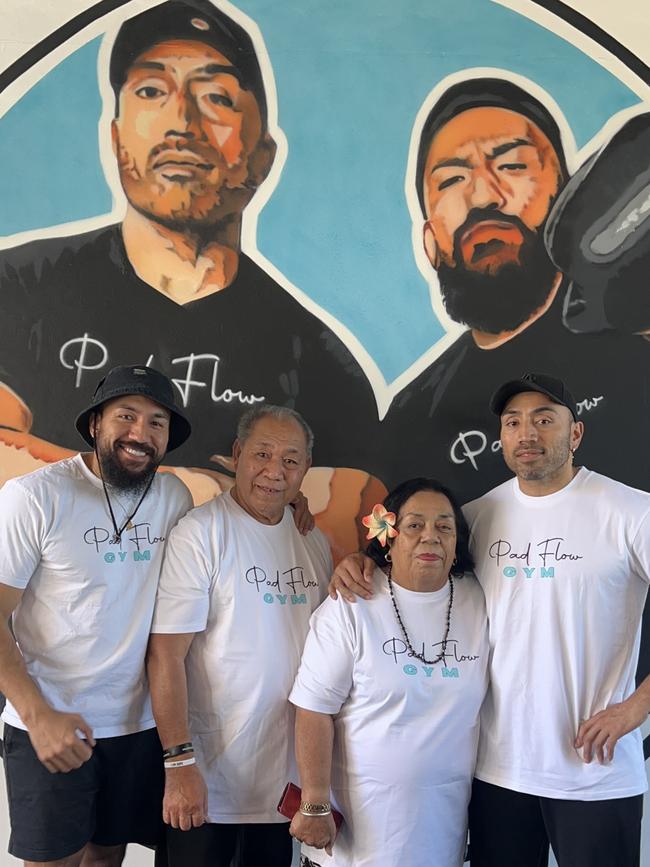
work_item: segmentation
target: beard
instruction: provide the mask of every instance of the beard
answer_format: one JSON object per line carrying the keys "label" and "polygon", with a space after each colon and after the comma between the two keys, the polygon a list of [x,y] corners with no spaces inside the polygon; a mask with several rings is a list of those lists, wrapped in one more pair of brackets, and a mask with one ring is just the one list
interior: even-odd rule
{"label": "beard", "polygon": [[118,442],[111,446],[97,443],[97,456],[103,478],[106,483],[119,491],[136,495],[143,493],[156,471],[158,465],[153,452],[150,447],[141,444],[129,443],[129,445],[144,451],[151,457],[148,464],[139,471],[131,471],[121,463],[117,454]]}
{"label": "beard", "polygon": [[[448,313],[454,321],[467,325],[471,328],[493,334],[516,329],[528,319],[546,302],[558,269],[550,259],[543,243],[542,228],[536,233],[524,225],[519,218],[498,212],[474,210],[454,234],[453,266],[443,262],[438,266],[438,276],[443,302]],[[509,260],[494,271],[481,271],[466,265],[460,246],[460,238],[473,225],[482,220],[495,220],[513,223],[519,230],[524,240],[519,249],[518,261]]]}

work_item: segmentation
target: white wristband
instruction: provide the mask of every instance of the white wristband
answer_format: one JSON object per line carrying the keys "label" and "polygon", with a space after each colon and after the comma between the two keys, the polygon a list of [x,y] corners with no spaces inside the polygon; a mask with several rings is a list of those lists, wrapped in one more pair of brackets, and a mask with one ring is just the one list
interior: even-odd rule
{"label": "white wristband", "polygon": [[189,766],[196,764],[196,760],[195,756],[190,758],[173,761],[165,761],[164,764],[165,769],[177,768]]}

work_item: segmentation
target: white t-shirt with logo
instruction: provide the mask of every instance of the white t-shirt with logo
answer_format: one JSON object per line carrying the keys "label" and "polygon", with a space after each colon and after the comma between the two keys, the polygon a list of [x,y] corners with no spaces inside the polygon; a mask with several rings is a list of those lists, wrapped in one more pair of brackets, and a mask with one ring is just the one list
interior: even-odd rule
{"label": "white t-shirt with logo", "polygon": [[[57,710],[82,714],[98,739],[142,731],[154,726],[144,668],[144,662],[164,544],[168,531],[192,504],[188,490],[174,475],[157,474],[133,521],[133,529],[123,531],[120,543],[112,544],[114,531],[101,482],[86,466],[80,454],[7,482],[0,492],[0,583],[25,591],[13,615],[13,629],[28,672],[52,707]],[[109,487],[111,501],[119,527],[139,500]],[[1,717],[16,728],[27,729],[9,701]]]}
{"label": "white t-shirt with logo", "polygon": [[[431,666],[409,655],[391,602],[385,575],[378,569],[374,575],[375,592],[372,599],[351,604],[327,599],[313,616],[302,662],[289,700],[301,708],[334,716],[335,731],[331,779],[332,801],[345,817],[331,856],[303,844],[303,851],[315,864],[331,867],[404,867],[411,864],[432,867],[461,867],[466,843],[466,817],[477,747],[480,707],[486,690],[488,653],[487,630],[483,593],[472,575],[455,581],[450,633],[445,660]],[[396,600],[414,649],[431,661],[440,653],[449,603],[449,584],[436,592],[413,592],[393,583]]]}
{"label": "white t-shirt with logo", "polygon": [[514,478],[464,508],[470,527],[477,574],[485,592],[491,644],[490,688],[483,708],[477,778],[515,791],[561,799],[599,800],[643,794],[647,787],[640,730],[633,731],[619,740],[611,764],[584,763],[573,745],[580,723],[612,704],[625,700],[634,690],[639,649],[641,619],[650,577],[650,496],[583,468],[563,490],[536,498],[523,494]]}
{"label": "white t-shirt with logo", "polygon": [[311,614],[324,597],[333,565],[325,536],[316,529],[303,537],[296,529],[292,510],[288,507],[278,525],[265,525],[254,519],[227,493],[189,512],[171,534],[162,572],[152,631],[156,633],[196,633],[186,659],[190,728],[198,762],[208,788],[208,821],[224,823],[287,822],[275,809],[286,784],[294,775],[294,710],[287,700],[299,664]]}

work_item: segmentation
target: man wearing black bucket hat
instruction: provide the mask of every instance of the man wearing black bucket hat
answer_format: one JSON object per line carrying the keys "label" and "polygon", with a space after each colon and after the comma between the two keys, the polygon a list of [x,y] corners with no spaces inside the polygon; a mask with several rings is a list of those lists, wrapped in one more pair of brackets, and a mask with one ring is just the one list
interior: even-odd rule
{"label": "man wearing black bucket hat", "polygon": [[[417,140],[414,186],[419,206],[423,246],[432,269],[432,293],[440,292],[448,316],[469,328],[395,398],[384,425],[386,449],[415,430],[426,431],[414,448],[395,450],[386,484],[427,471],[453,487],[467,501],[503,479],[505,470],[484,398],[514,370],[529,366],[544,369],[559,377],[570,368],[575,385],[578,415],[590,420],[590,435],[583,447],[586,461],[615,478],[634,485],[650,486],[650,464],[647,456],[650,347],[641,337],[609,331],[580,335],[572,333],[562,321],[568,281],[545,249],[544,232],[553,204],[569,178],[565,147],[554,112],[530,92],[507,78],[479,77],[455,82],[441,93],[428,112]],[[613,449],[609,446],[622,416],[636,418],[629,428],[629,449]],[[572,222],[564,218],[559,236],[564,243],[558,264],[563,265],[579,240],[568,231]],[[632,369],[638,376],[638,390],[632,400],[620,382]]]}
{"label": "man wearing black bucket hat", "polygon": [[547,862],[549,842],[560,867],[639,867],[642,797],[647,785],[640,727],[650,713],[650,676],[635,689],[642,615],[650,578],[650,495],[573,463],[584,432],[573,396],[561,379],[534,372],[501,385],[491,399],[491,409],[500,419],[504,461],[516,476],[463,508],[470,527],[477,575],[485,594],[490,629],[490,686],[481,714],[479,750],[470,814],[471,867],[536,867]]}
{"label": "man wearing black bucket hat", "polygon": [[[313,422],[318,444],[314,458],[316,467],[373,469],[370,432],[378,417],[373,392],[357,361],[334,333],[276,280],[256,252],[247,209],[275,163],[277,129],[275,105],[270,105],[256,43],[238,19],[208,0],[168,0],[124,20],[112,41],[106,72],[111,89],[111,140],[126,206],[122,221],[77,236],[40,239],[1,254],[0,283],[3,311],[0,330],[0,392],[0,442],[20,445],[23,472],[26,456],[62,457],[59,447],[75,448],[75,441],[57,410],[63,403],[79,410],[88,379],[107,369],[113,358],[144,358],[171,378],[179,399],[191,420],[201,419],[190,442],[175,450],[169,459],[200,502],[212,497],[228,482],[220,456],[230,456],[230,436],[243,410],[264,401],[297,409]],[[333,393],[350,424],[344,427],[322,401],[322,393]],[[16,459],[16,449],[0,451],[5,477],[11,474],[4,465]]]}
{"label": "man wearing black bucket hat", "polygon": [[[174,475],[155,473],[167,451],[180,447],[190,434],[190,424],[175,400],[172,382],[159,372],[145,365],[113,368],[99,384],[89,405],[78,416],[75,427],[93,449],[7,482],[0,492],[0,688],[8,700],[2,716],[5,724],[4,751],[11,824],[10,852],[28,863],[55,863],[61,867],[121,864],[127,842],[155,843],[159,832],[163,776],[161,747],[154,725],[144,670],[144,660],[165,540],[169,531],[191,505],[189,492]],[[11,617],[15,641],[6,624]]]}

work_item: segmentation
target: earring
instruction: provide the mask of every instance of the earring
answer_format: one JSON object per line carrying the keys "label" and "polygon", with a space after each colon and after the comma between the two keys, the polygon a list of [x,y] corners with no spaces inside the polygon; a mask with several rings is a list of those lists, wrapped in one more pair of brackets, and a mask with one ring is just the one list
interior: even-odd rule
{"label": "earring", "polygon": [[385,553],[384,557],[386,562],[391,563],[392,561],[391,555],[390,554],[390,550],[389,550]]}

